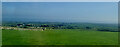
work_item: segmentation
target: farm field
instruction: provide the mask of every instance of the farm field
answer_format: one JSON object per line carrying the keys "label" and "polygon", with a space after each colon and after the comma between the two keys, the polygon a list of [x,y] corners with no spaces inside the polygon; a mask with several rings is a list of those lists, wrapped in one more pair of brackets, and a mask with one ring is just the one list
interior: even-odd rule
{"label": "farm field", "polygon": [[118,32],[113,32],[97,31],[91,30],[75,29],[53,29],[53,30],[37,31],[21,30],[2,30],[2,36],[3,36],[2,40],[2,44],[5,45],[118,45]]}
{"label": "farm field", "polygon": [[2,30],[0,30],[0,47],[2,44]]}

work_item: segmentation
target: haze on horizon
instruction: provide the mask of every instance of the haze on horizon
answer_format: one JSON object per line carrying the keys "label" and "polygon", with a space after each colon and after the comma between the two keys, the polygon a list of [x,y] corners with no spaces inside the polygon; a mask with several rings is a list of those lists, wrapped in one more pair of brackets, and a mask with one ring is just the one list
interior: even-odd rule
{"label": "haze on horizon", "polygon": [[33,22],[31,21],[40,22],[81,22],[96,23],[118,23],[118,6],[117,2],[3,2],[3,10],[2,8],[3,21],[29,21]]}

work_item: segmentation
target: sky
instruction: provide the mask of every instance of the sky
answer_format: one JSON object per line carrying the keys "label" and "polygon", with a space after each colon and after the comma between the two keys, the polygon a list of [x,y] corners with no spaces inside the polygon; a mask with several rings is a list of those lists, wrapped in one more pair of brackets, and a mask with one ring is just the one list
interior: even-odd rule
{"label": "sky", "polygon": [[3,21],[28,21],[43,22],[81,22],[96,23],[117,23],[118,21],[118,6],[117,2],[3,2],[2,6],[3,5],[2,13],[3,15]]}
{"label": "sky", "polygon": [[4,2],[118,2],[120,0],[1,0]]}

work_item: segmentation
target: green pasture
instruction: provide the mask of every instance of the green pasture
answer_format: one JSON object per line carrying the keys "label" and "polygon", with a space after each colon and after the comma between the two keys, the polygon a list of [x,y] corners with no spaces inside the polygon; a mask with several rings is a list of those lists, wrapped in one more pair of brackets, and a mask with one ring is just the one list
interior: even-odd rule
{"label": "green pasture", "polygon": [[27,31],[19,30],[2,30],[2,41],[3,39],[2,44],[5,45],[117,45],[118,43],[118,32],[108,32],[89,30],[73,29],[53,29],[53,30],[37,31],[33,31],[25,30]]}

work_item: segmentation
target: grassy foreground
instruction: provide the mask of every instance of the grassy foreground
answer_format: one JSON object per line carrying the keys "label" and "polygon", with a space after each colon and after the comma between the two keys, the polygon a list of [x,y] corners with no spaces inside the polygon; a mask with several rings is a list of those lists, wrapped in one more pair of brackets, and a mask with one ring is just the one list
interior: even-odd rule
{"label": "grassy foreground", "polygon": [[1,47],[2,43],[2,30],[0,28],[0,47]]}
{"label": "grassy foreground", "polygon": [[3,30],[2,34],[3,38],[2,37],[3,41],[3,45],[117,45],[118,43],[118,32],[104,32],[89,30],[72,29],[56,29],[54,30],[38,31],[30,31],[26,30],[28,31],[24,31],[20,30],[22,31],[16,30]]}

